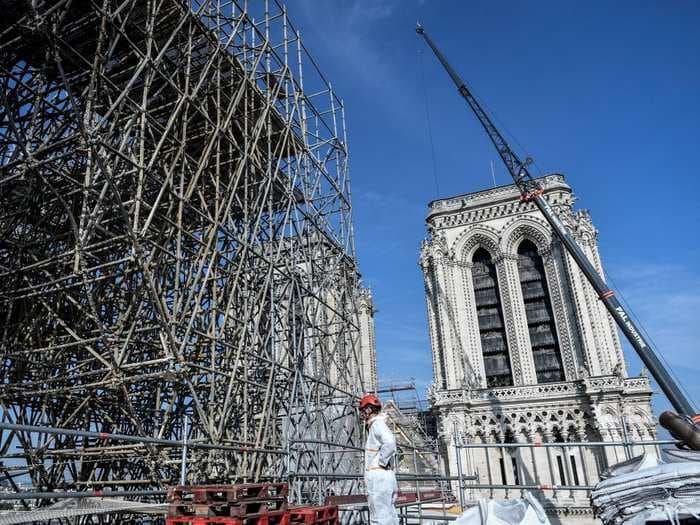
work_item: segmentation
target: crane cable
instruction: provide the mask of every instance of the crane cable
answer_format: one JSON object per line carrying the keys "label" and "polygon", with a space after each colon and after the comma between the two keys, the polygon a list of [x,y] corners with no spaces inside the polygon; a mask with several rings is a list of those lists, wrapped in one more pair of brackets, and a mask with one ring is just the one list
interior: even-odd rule
{"label": "crane cable", "polygon": [[[607,270],[602,267],[602,272],[612,286],[614,292],[636,323],[640,330],[649,341],[651,345],[652,350],[664,364],[671,375],[678,385],[679,389],[685,394],[688,399],[693,399],[693,398],[678,377],[663,354],[657,350],[659,347],[653,339],[637,314],[635,313],[622,293],[620,288]],[[472,92],[472,95],[478,102],[491,116],[505,132],[524,153],[528,158],[529,156],[525,148],[492,109],[481,99]],[[540,177],[544,174],[535,161],[533,165],[540,173]]]}
{"label": "crane cable", "polygon": [[610,273],[603,268],[602,267],[604,276],[610,283],[615,291],[615,295],[619,298],[621,302],[642,332],[651,344],[651,349],[663,363],[670,374],[676,382],[679,388],[685,395],[688,399],[693,400],[693,398],[683,384],[663,354],[657,349],[660,348],[651,336],[637,314],[635,313],[622,293],[620,288],[615,281]]}
{"label": "crane cable", "polygon": [[[432,123],[429,100],[429,96],[425,71],[425,65],[423,61],[423,50],[418,48],[419,62],[419,66],[424,103],[426,127],[430,147],[431,155],[433,176],[436,188],[436,197],[439,197],[439,184],[436,163],[436,158],[432,128]],[[491,116],[505,133],[517,145],[527,158],[531,158],[526,149],[493,110],[493,109],[472,91],[472,95],[479,103]],[[541,177],[544,173],[542,169],[533,159],[533,165],[537,170]]]}
{"label": "crane cable", "polygon": [[425,116],[427,133],[429,141],[432,165],[432,169],[435,186],[435,195],[436,199],[440,197],[440,191],[436,163],[436,159],[434,143],[432,131],[432,124],[429,101],[426,77],[424,69],[423,52],[419,47],[418,51],[420,76],[424,100]]}

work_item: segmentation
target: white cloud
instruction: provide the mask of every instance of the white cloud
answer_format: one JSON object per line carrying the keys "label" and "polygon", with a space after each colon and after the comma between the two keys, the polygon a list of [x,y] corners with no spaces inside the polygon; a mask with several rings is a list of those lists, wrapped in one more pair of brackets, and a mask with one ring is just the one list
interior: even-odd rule
{"label": "white cloud", "polygon": [[[415,105],[415,93],[411,94],[383,47],[381,24],[397,12],[399,4],[403,10],[407,4],[391,0],[368,2],[357,0],[349,2],[318,2],[314,0],[301,0],[298,4],[307,23],[321,41],[326,52],[340,62],[351,77],[365,85],[369,94],[375,99],[384,101],[380,106],[390,113],[395,122],[407,122],[409,113],[404,109]],[[397,128],[411,130],[414,126],[403,126],[397,123]],[[407,33],[412,29],[407,26]]]}
{"label": "white cloud", "polygon": [[370,3],[359,1],[351,3],[349,22],[353,24],[360,23],[360,24],[380,20],[389,17],[394,13],[397,3],[392,1],[388,2],[381,2],[381,1]]}

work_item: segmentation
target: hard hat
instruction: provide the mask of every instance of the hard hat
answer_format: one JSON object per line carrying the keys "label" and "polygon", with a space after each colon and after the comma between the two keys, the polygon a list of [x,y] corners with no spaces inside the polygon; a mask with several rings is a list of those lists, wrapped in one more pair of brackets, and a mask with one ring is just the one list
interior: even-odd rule
{"label": "hard hat", "polygon": [[361,411],[368,406],[374,406],[379,409],[381,409],[381,403],[377,396],[370,394],[366,394],[359,400],[359,407]]}

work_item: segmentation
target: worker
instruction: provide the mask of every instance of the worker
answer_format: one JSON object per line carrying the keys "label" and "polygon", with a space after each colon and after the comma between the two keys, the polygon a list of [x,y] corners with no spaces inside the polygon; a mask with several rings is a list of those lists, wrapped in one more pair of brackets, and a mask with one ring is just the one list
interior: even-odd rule
{"label": "worker", "polygon": [[375,525],[399,525],[399,520],[394,504],[397,491],[397,484],[391,461],[396,449],[395,437],[386,422],[386,415],[381,414],[381,403],[375,395],[367,394],[360,399],[359,406],[360,412],[367,428],[367,438],[365,448],[365,481],[369,510],[370,524]]}

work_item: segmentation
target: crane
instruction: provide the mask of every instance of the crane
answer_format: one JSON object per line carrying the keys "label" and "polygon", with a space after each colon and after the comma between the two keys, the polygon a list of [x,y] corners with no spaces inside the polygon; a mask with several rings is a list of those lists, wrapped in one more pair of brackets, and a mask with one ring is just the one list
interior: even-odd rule
{"label": "crane", "polygon": [[695,408],[673,379],[629,314],[593,266],[546,199],[541,184],[528,172],[528,166],[532,161],[528,158],[521,160],[508,144],[459,75],[451,66],[422,26],[418,24],[415,31],[424,39],[455,84],[459,93],[465,100],[476,116],[494,145],[500,157],[521,193],[521,199],[535,204],[551,227],[554,233],[574,260],[638,355],[670,402],[678,414],[689,419],[697,415]]}

